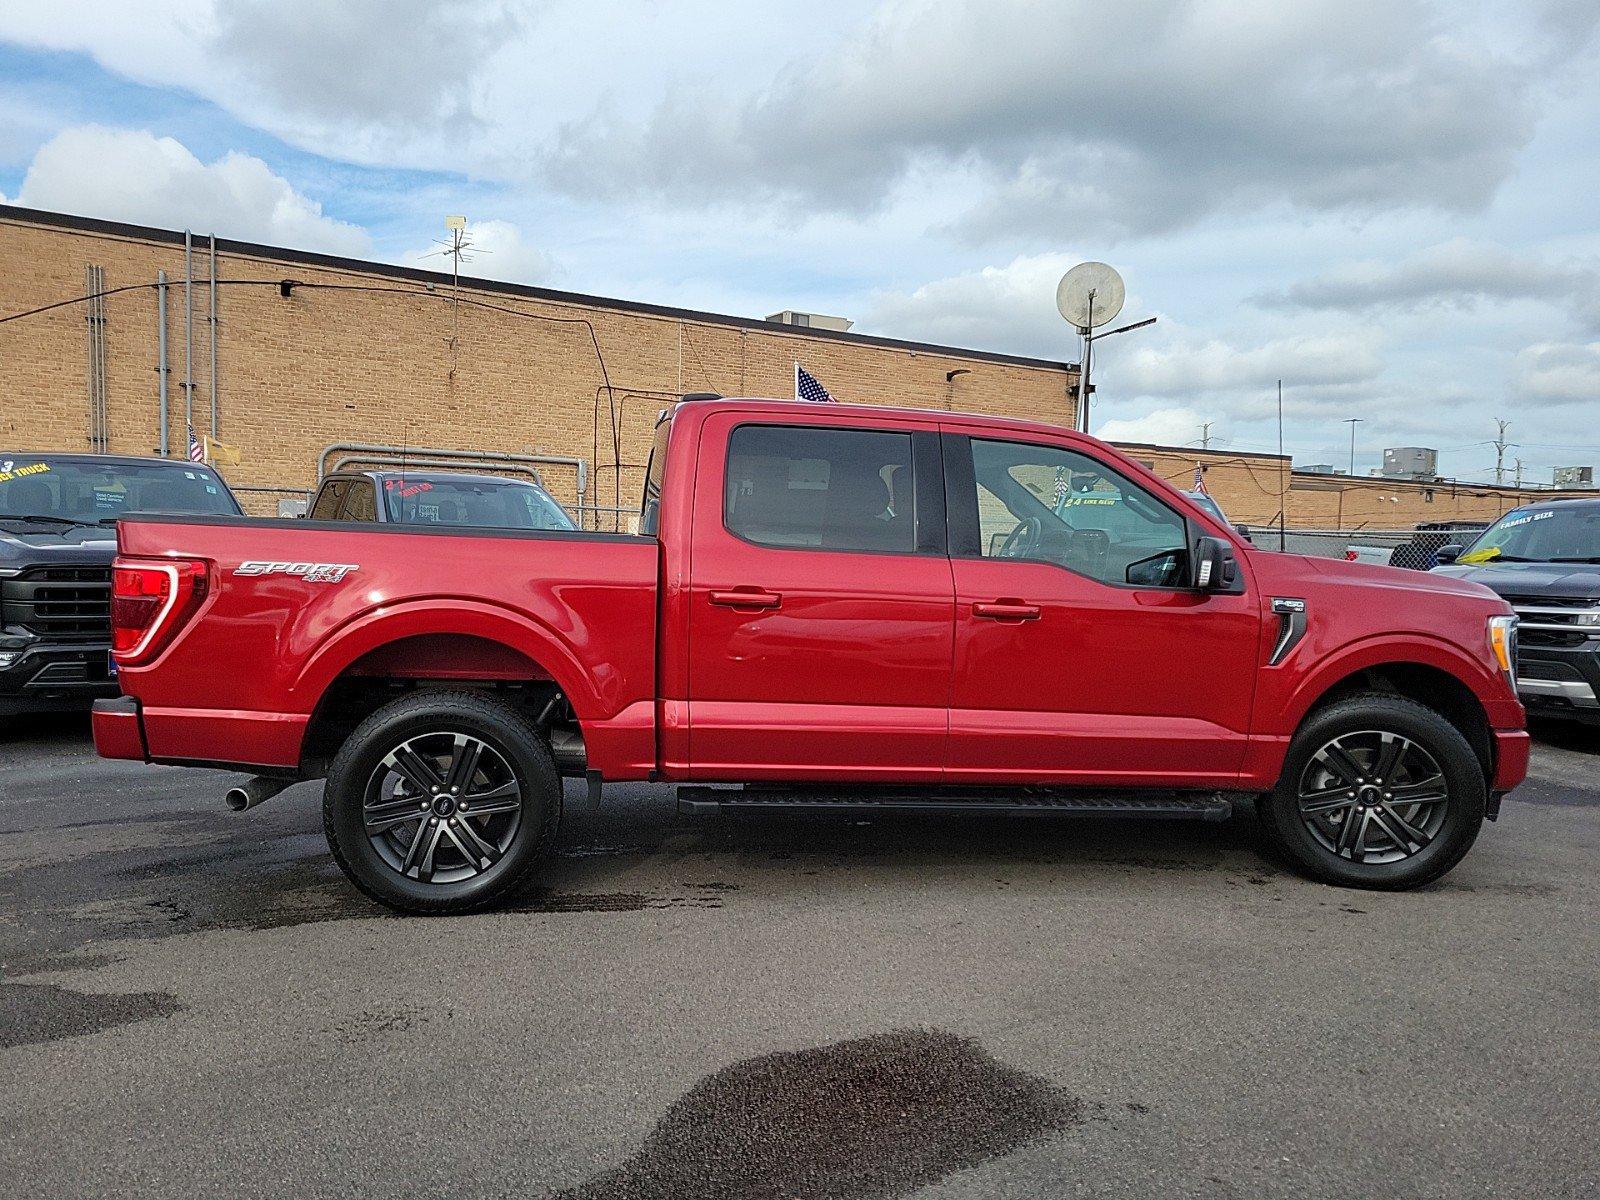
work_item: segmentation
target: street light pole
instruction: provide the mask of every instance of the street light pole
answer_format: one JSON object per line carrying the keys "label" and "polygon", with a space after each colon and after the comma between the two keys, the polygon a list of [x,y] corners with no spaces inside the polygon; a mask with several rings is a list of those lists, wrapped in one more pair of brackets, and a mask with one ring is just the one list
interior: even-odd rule
{"label": "street light pole", "polygon": [[1355,443],[1356,427],[1357,423],[1364,423],[1364,419],[1358,418],[1345,419],[1351,426],[1350,454],[1349,465],[1349,475],[1353,477],[1354,473]]}
{"label": "street light pole", "polygon": [[[1099,333],[1092,332],[1092,327],[1080,327],[1079,331],[1083,338],[1084,348],[1080,372],[1079,391],[1079,405],[1077,427],[1081,432],[1089,433],[1089,414],[1090,378],[1093,346],[1096,341],[1157,323],[1158,317],[1153,317]],[[1093,294],[1091,293],[1089,303],[1091,320],[1093,308]]]}

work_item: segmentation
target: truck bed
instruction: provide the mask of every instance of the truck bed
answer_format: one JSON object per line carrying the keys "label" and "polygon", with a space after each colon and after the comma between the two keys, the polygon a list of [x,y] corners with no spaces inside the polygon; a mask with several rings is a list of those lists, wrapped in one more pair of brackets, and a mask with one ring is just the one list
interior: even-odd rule
{"label": "truck bed", "polygon": [[654,766],[655,627],[658,548],[654,539],[620,534],[479,529],[436,530],[285,519],[130,518],[118,524],[119,554],[131,558],[204,560],[210,564],[209,592],[199,610],[152,660],[121,670],[122,691],[136,700],[148,759],[295,768],[319,700],[340,678],[386,675],[401,667],[409,678],[496,680],[510,684],[549,679],[559,685],[583,724],[591,762],[611,778],[641,777]]}

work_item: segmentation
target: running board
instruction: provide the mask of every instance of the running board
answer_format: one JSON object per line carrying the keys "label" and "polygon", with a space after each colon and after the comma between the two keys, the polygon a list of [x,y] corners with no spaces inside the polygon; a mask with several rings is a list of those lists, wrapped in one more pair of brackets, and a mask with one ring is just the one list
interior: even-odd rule
{"label": "running board", "polygon": [[1126,818],[1131,817],[1223,821],[1232,813],[1232,802],[1219,792],[1101,791],[1041,788],[995,789],[955,788],[885,788],[863,789],[816,787],[791,788],[679,786],[678,812],[685,816],[750,813],[881,815],[892,813],[1032,813],[1071,816]]}

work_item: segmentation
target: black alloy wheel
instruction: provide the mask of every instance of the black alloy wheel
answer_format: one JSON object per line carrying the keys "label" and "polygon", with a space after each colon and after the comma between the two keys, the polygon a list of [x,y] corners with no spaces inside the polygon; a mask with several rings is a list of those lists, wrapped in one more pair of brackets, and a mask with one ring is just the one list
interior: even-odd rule
{"label": "black alloy wheel", "polygon": [[1369,692],[1344,697],[1310,713],[1292,739],[1277,788],[1258,801],[1257,811],[1269,848],[1306,876],[1338,885],[1395,890],[1420,886],[1449,872],[1472,847],[1485,816],[1488,768],[1460,730],[1440,712],[1410,698],[1391,693]]}
{"label": "black alloy wheel", "polygon": [[479,693],[421,691],[397,700],[369,716],[349,737],[331,764],[324,796],[324,823],[333,857],[360,891],[405,912],[443,914],[488,907],[525,884],[555,833],[561,810],[560,782],[547,741],[522,710],[498,697]]}

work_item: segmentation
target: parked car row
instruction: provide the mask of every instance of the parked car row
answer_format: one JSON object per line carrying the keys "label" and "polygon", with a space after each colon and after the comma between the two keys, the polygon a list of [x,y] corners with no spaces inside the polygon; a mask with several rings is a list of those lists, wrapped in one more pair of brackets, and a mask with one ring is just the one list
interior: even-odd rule
{"label": "parked car row", "polygon": [[[111,643],[111,580],[118,520],[131,513],[201,516],[242,516],[239,503],[218,471],[203,464],[161,458],[75,453],[0,451],[0,714],[86,709],[95,698],[119,695]],[[571,531],[577,526],[558,502],[536,482],[474,473],[399,470],[336,473],[323,479],[309,512],[317,519],[392,524]]]}

